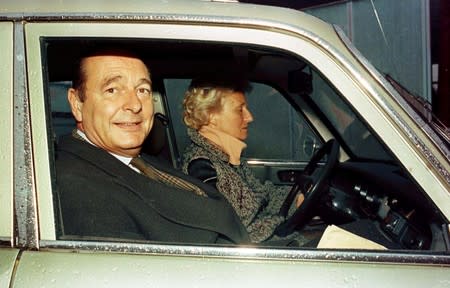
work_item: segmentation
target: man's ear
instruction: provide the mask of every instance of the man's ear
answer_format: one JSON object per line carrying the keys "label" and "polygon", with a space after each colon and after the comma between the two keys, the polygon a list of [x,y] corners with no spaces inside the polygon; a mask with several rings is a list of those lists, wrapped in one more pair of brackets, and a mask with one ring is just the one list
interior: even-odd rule
{"label": "man's ear", "polygon": [[67,94],[69,105],[70,103],[72,113],[77,122],[82,122],[82,110],[83,102],[80,100],[78,90],[74,89],[75,88],[70,88],[68,91],[68,96]]}

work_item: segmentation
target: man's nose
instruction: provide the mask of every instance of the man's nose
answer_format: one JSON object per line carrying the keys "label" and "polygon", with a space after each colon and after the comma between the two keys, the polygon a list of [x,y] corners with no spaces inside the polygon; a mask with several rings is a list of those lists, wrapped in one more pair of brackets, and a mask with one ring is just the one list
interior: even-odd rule
{"label": "man's nose", "polygon": [[136,91],[132,90],[134,91],[128,91],[125,95],[124,109],[132,111],[133,113],[137,113],[141,111],[142,107],[142,103],[138,96]]}

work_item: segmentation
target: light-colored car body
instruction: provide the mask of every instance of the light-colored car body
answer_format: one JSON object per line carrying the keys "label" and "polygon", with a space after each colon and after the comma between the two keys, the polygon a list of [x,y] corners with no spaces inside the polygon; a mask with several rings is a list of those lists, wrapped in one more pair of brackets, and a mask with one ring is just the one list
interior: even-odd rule
{"label": "light-colored car body", "polygon": [[[42,39],[64,37],[151,39],[206,41],[272,47],[300,55],[320,71],[353,106],[387,146],[433,203],[445,221],[448,236],[450,217],[450,163],[448,150],[428,124],[417,115],[369,63],[355,51],[348,48],[333,26],[306,14],[286,9],[236,3],[220,3],[201,1],[99,1],[95,0],[57,1],[7,0],[0,5],[0,84],[0,135],[0,153],[2,168],[0,175],[0,287],[177,287],[269,287],[291,285],[314,287],[450,287],[450,260],[449,247],[440,251],[382,251],[346,249],[303,249],[255,247],[225,247],[215,246],[86,242],[57,239],[54,203],[52,192],[52,165],[46,114],[44,65],[42,59]],[[318,122],[317,129],[325,140],[333,136]],[[342,161],[348,157],[342,152]]]}

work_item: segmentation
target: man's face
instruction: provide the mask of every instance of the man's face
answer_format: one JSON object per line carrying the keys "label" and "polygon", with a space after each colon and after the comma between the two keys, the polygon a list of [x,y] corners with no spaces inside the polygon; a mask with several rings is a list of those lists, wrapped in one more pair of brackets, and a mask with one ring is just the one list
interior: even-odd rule
{"label": "man's face", "polygon": [[78,96],[80,92],[73,89],[69,90],[68,96],[74,116],[81,125],[78,125],[86,135],[89,140],[97,146],[112,153],[123,156],[133,157],[139,154],[142,144],[152,128],[153,122],[153,106],[150,75],[145,65],[140,59],[124,56],[93,56],[84,59],[85,89],[85,98],[82,103]]}

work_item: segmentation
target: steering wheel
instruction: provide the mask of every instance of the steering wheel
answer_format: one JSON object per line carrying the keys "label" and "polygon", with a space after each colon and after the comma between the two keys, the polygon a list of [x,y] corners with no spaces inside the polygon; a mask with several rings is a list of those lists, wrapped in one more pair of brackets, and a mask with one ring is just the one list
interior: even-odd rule
{"label": "steering wheel", "polygon": [[[299,191],[305,194],[305,198],[303,202],[292,215],[276,228],[275,234],[282,237],[290,234],[296,229],[302,228],[314,215],[314,208],[319,204],[319,200],[327,189],[326,180],[330,175],[338,160],[339,152],[339,144],[335,139],[331,139],[324,144],[312,157],[300,176],[295,181],[295,183],[282,205],[279,214],[286,217],[291,206]],[[327,154],[327,162],[320,172],[321,173],[315,177],[311,177],[317,168],[319,161]]]}

